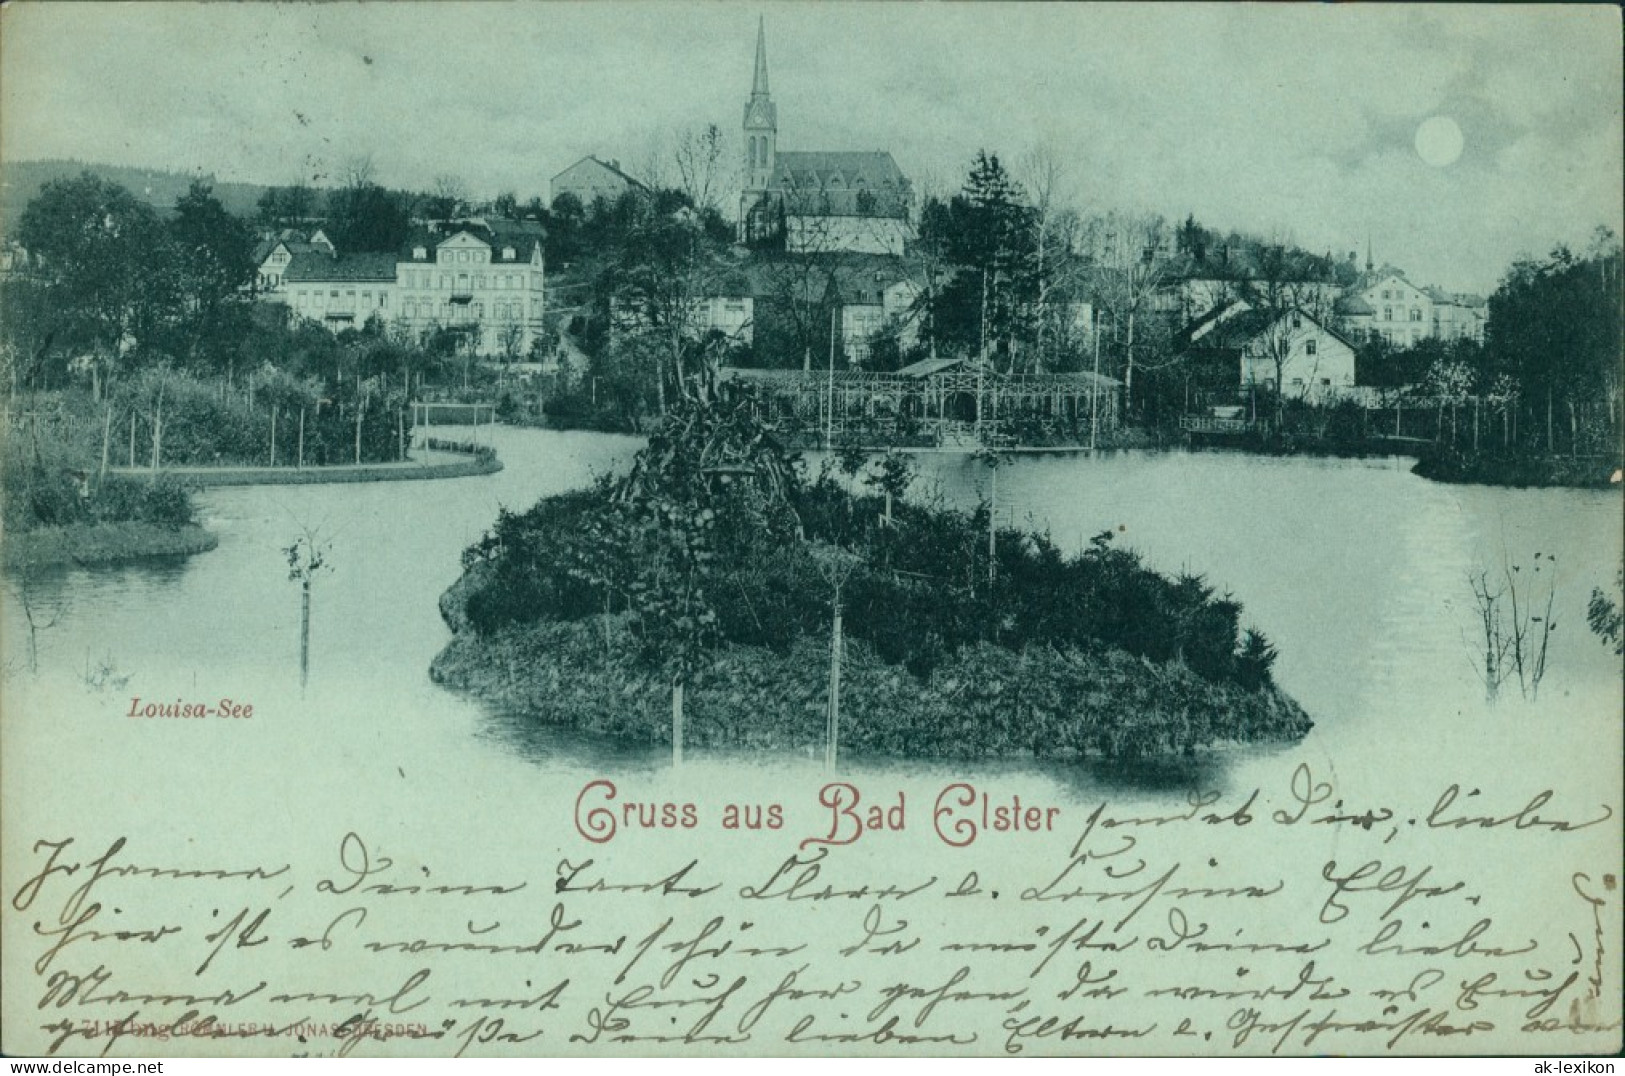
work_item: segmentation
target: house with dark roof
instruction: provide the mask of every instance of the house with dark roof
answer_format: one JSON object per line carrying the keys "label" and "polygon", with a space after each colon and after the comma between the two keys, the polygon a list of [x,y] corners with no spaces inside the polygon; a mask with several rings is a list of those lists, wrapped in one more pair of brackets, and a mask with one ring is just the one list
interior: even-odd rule
{"label": "house with dark roof", "polygon": [[277,292],[281,288],[285,272],[295,256],[302,254],[336,254],[335,246],[320,229],[307,238],[306,233],[288,229],[273,235],[257,244],[252,253],[253,262],[257,265],[255,290],[261,294]]}
{"label": "house with dark roof", "polygon": [[1184,328],[1174,341],[1195,382],[1215,395],[1211,402],[1227,402],[1257,389],[1269,392],[1281,391],[1287,398],[1319,405],[1356,397],[1355,348],[1347,338],[1297,306],[1283,312],[1253,308],[1239,299],[1213,308]]}
{"label": "house with dark roof", "polygon": [[769,90],[764,23],[759,22],[753,88],[744,108],[743,129],[745,153],[738,223],[740,241],[750,244],[781,238],[787,250],[800,253],[856,252],[901,255],[913,234],[910,219],[913,198],[910,184],[888,151],[790,151],[777,148],[777,111]]}
{"label": "house with dark roof", "polygon": [[396,277],[395,255],[387,253],[358,253],[342,254],[319,248],[294,252],[283,269],[278,292],[295,316],[322,323],[335,331],[345,328],[360,328],[373,316],[387,322],[392,316],[391,294]]}
{"label": "house with dark roof", "polygon": [[621,170],[619,160],[605,161],[590,155],[581,159],[551,178],[550,186],[550,204],[564,194],[571,194],[585,207],[590,207],[599,197],[612,202],[629,190],[648,190],[644,184]]}

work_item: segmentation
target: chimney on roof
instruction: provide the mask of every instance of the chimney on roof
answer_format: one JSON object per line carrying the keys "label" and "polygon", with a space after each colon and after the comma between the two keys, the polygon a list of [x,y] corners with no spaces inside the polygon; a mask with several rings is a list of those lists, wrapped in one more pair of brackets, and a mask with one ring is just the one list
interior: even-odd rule
{"label": "chimney on roof", "polygon": [[609,162],[610,166],[615,169],[619,170],[620,166],[620,161],[616,158],[611,158]]}

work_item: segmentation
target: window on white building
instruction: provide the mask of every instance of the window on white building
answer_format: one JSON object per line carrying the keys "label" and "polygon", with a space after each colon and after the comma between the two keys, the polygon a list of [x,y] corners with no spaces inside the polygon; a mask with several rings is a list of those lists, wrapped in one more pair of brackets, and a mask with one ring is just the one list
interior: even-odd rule
{"label": "window on white building", "polygon": [[1305,355],[1313,356],[1317,354],[1318,341],[1315,339],[1310,339],[1305,342]]}
{"label": "window on white building", "polygon": [[1410,313],[1410,320],[1413,322],[1418,322],[1422,321],[1422,311],[1418,308],[1411,308]]}

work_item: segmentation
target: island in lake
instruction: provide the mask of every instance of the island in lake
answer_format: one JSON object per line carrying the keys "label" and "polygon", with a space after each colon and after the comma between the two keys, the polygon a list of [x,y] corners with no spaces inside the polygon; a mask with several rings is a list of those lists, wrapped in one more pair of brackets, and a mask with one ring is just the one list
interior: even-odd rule
{"label": "island in lake", "polygon": [[465,573],[440,601],[454,638],[432,663],[434,680],[553,725],[639,742],[832,752],[924,758],[1017,757],[1155,759],[1236,743],[1297,741],[1313,726],[1303,709],[1272,683],[1275,650],[1262,633],[1242,627],[1242,605],[1191,575],[1159,575],[1103,532],[1077,555],[1065,555],[1047,536],[993,525],[994,504],[967,513],[905,497],[912,469],[903,455],[831,458],[814,477],[758,416],[749,387],[695,378],[623,476],[605,476],[589,488],[545,498],[523,514],[503,511],[493,528],[464,554]]}

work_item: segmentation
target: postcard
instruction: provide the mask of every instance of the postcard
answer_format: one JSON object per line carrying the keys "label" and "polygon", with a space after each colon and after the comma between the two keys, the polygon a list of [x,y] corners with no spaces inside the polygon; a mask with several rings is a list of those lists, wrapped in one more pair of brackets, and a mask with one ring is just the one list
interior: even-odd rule
{"label": "postcard", "polygon": [[1621,1049],[1622,661],[1620,11],[1600,5],[36,4],[0,10],[0,356],[4,361],[0,1029],[6,1054],[69,1058],[400,1056],[1602,1055]]}

